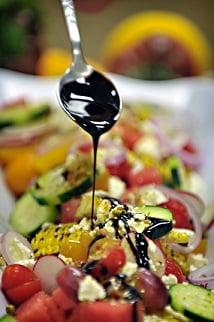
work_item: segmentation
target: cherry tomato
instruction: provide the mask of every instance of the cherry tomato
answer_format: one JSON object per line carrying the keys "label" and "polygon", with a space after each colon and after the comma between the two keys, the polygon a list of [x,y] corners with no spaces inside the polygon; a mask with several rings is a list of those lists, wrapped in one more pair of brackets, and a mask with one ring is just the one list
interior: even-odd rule
{"label": "cherry tomato", "polygon": [[[89,303],[85,302],[79,304],[75,312],[74,310],[74,316],[72,321],[85,322],[85,321],[90,322],[110,322],[108,321],[115,322],[132,322],[134,314],[134,304],[130,303],[121,303],[118,301],[95,301],[97,302]],[[143,315],[141,311],[140,313],[136,305],[136,313],[138,317],[137,322],[143,322]]]}
{"label": "cherry tomato", "polygon": [[22,265],[17,264],[14,264],[7,266],[3,273],[2,278],[2,288],[5,293],[12,303],[17,305],[23,302],[29,298],[34,294],[41,290],[41,284],[39,280],[35,274],[28,268]]}
{"label": "cherry tomato", "polygon": [[137,142],[142,136],[142,134],[139,130],[135,128],[130,128],[130,129],[125,128],[121,135],[124,144],[128,149],[132,150]]}
{"label": "cherry tomato", "polygon": [[122,179],[126,179],[127,176],[130,171],[131,168],[127,160],[125,159],[118,163],[111,163],[107,164],[107,168],[112,176],[117,176],[121,178]]}
{"label": "cherry tomato", "polygon": [[96,266],[92,269],[90,273],[96,278],[100,280],[106,279],[109,278],[117,273],[121,267],[125,264],[126,258],[125,253],[121,247],[117,247],[110,250],[106,257],[97,262]]}
{"label": "cherry tomato", "polygon": [[172,212],[174,220],[175,220],[175,227],[180,228],[193,229],[193,226],[190,220],[187,209],[186,208],[181,202],[177,200],[172,198],[173,199],[170,199],[166,202],[162,204],[162,206],[167,208]]}
{"label": "cherry tomato", "polygon": [[166,262],[165,275],[167,275],[171,274],[175,275],[179,283],[182,283],[186,281],[186,278],[181,269],[178,265],[174,260],[170,258],[166,258]]}
{"label": "cherry tomato", "polygon": [[27,282],[21,285],[10,289],[6,291],[5,292],[8,298],[13,304],[18,305],[22,304],[32,296],[37,293],[41,291],[41,284],[39,280],[35,280],[33,281]]}
{"label": "cherry tomato", "polygon": [[146,167],[148,168],[143,168],[143,169],[137,172],[135,172],[131,171],[128,176],[128,183],[130,187],[147,185],[148,184],[160,184],[162,183],[162,179],[161,175],[158,170],[152,167]]}
{"label": "cherry tomato", "polygon": [[80,204],[80,199],[78,198],[72,198],[72,199],[68,201],[63,204],[62,205],[60,211],[60,222],[63,223],[68,223],[76,221],[76,219],[75,217],[76,211]]}

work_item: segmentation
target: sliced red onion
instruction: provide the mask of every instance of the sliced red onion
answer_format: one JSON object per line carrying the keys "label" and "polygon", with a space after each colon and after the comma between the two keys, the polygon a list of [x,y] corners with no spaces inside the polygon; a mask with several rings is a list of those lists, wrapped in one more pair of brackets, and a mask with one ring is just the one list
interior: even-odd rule
{"label": "sliced red onion", "polygon": [[[11,231],[6,233],[1,237],[0,244],[0,252],[8,265],[12,264],[20,260],[31,258],[32,254],[33,254],[33,250],[30,243],[29,243],[27,239],[17,232]],[[18,254],[14,254],[14,247],[15,247]],[[18,255],[21,258],[17,258]]]}
{"label": "sliced red onion", "polygon": [[201,218],[205,210],[205,205],[203,201],[200,197],[195,194],[191,192],[185,191],[180,191],[180,194],[181,192],[183,196],[187,201],[188,203],[189,201],[198,213],[198,214]]}
{"label": "sliced red onion", "polygon": [[124,148],[122,145],[117,143],[113,141],[109,141],[109,140],[103,142],[103,148],[104,146],[107,150],[108,151],[105,158],[105,162],[106,166],[114,165],[118,165],[123,163],[126,159],[127,158],[125,149]]}
{"label": "sliced red onion", "polygon": [[193,251],[199,244],[201,240],[202,236],[202,225],[200,221],[199,213],[195,208],[190,200],[188,200],[179,192],[175,190],[173,190],[164,186],[157,186],[157,188],[161,191],[166,194],[167,197],[171,198],[176,199],[180,202],[185,206],[187,210],[191,220],[192,220],[195,232],[195,236],[194,240],[190,240],[190,241],[187,246],[184,246],[176,244],[172,244],[172,248],[176,251],[182,253],[187,254]]}
{"label": "sliced red onion", "polygon": [[42,285],[42,288],[46,293],[51,294],[53,290],[57,287],[57,282],[56,278],[58,273],[65,267],[65,263],[58,257],[54,255],[48,255],[40,258],[38,260],[34,266],[33,270],[34,272],[40,280]]}
{"label": "sliced red onion", "polygon": [[156,135],[162,145],[164,146],[165,150],[165,156],[169,154],[174,154],[180,157],[182,161],[183,161],[185,165],[191,168],[196,169],[201,165],[201,158],[197,155],[191,153],[187,151],[182,150],[178,147],[176,147],[173,143],[162,130],[157,120],[153,120],[152,124],[153,123]]}
{"label": "sliced red onion", "polygon": [[209,289],[214,289],[214,262],[211,263],[194,271],[189,274],[188,278],[190,282],[194,284],[203,286]]}
{"label": "sliced red onion", "polygon": [[1,290],[0,293],[0,318],[6,314],[6,308],[8,304],[8,303],[3,293],[2,292]]}
{"label": "sliced red onion", "polygon": [[22,127],[18,129],[8,130],[8,129],[2,132],[0,136],[0,147],[13,147],[26,145],[34,143],[35,141],[52,132],[53,128],[44,123],[36,125],[29,127],[30,126],[24,127]]}
{"label": "sliced red onion", "polygon": [[147,237],[145,237],[148,243],[148,255],[151,262],[150,265],[150,269],[153,273],[159,277],[161,277],[164,275],[165,271],[165,257],[163,253],[159,247],[153,241]]}

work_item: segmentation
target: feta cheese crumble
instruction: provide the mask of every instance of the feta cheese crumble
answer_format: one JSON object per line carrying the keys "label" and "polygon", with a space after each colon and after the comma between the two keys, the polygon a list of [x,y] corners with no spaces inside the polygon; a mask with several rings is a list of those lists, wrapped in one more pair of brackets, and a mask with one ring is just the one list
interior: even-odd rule
{"label": "feta cheese crumble", "polygon": [[173,274],[168,274],[170,275],[163,275],[161,279],[162,279],[162,281],[166,286],[170,286],[178,283],[177,277]]}
{"label": "feta cheese crumble", "polygon": [[88,274],[80,283],[80,284],[78,292],[78,299],[81,301],[88,301],[93,302],[100,299],[100,300],[105,298],[106,296],[106,292],[102,285],[99,284],[94,278],[89,275]]}

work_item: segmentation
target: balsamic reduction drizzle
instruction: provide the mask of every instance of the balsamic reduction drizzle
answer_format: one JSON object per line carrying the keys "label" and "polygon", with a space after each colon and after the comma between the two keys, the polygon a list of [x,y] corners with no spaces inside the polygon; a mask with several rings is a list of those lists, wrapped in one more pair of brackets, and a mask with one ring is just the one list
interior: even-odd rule
{"label": "balsamic reduction drizzle", "polygon": [[88,133],[90,134],[93,140],[94,155],[93,176],[92,206],[91,215],[91,228],[94,229],[94,199],[95,191],[96,169],[96,159],[99,137],[113,126],[119,117],[120,111],[120,99],[118,94],[109,80],[105,79],[101,74],[95,71],[86,77],[81,77],[75,81],[71,81],[63,85],[60,91],[60,95],[64,110],[69,116],[73,120],[79,125]]}
{"label": "balsamic reduction drizzle", "polygon": [[152,224],[148,227],[145,229],[143,233],[149,238],[153,240],[157,239],[163,236],[169,232],[172,228],[172,222],[170,221],[165,220],[156,218],[150,218],[150,219],[152,222]]}
{"label": "balsamic reduction drizzle", "polygon": [[143,267],[149,269],[149,264],[148,251],[148,244],[143,234],[144,233],[135,233],[135,237],[137,253],[138,253],[137,263],[139,267]]}
{"label": "balsamic reduction drizzle", "polygon": [[88,247],[88,256],[90,251],[91,248],[96,242],[97,241],[101,239],[105,238],[105,235],[100,234],[96,236],[90,243]]}

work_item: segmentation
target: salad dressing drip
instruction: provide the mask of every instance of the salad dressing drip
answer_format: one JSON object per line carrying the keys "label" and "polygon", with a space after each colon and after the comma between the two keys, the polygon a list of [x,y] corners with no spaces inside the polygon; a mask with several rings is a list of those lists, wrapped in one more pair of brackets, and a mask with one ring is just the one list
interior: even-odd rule
{"label": "salad dressing drip", "polygon": [[102,75],[95,71],[93,71],[88,77],[81,77],[74,81],[68,82],[61,87],[60,96],[64,107],[63,108],[70,118],[86,131],[92,137],[94,154],[93,161],[93,179],[92,196],[91,219],[91,228],[94,229],[94,200],[96,177],[96,168],[97,150],[100,136],[111,128],[119,118],[120,112],[120,99],[118,93],[113,88],[111,82],[103,77]]}

